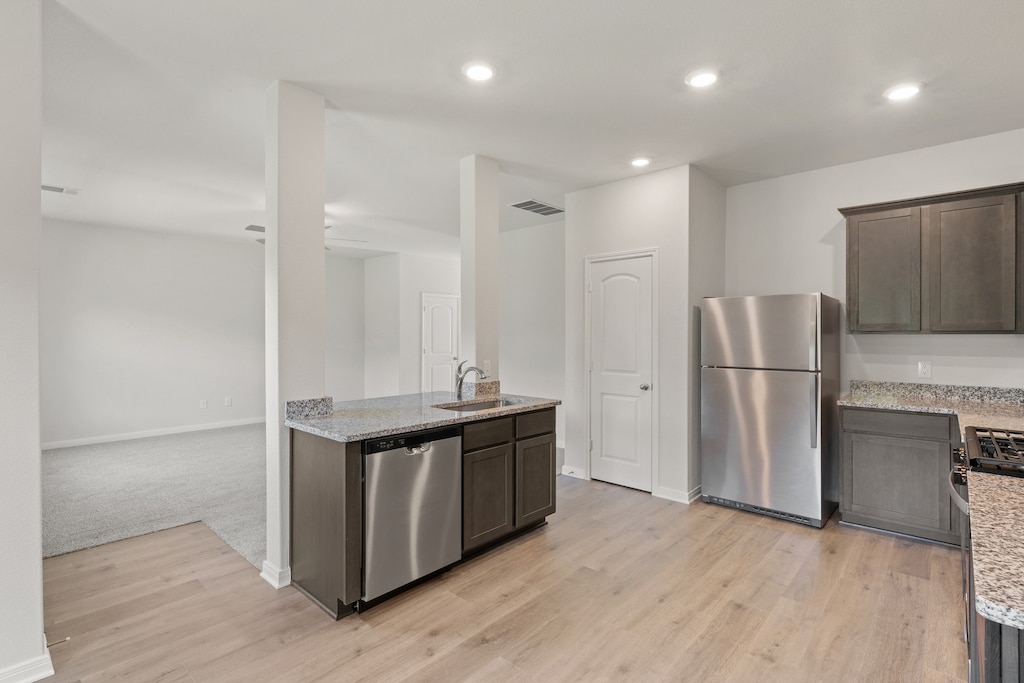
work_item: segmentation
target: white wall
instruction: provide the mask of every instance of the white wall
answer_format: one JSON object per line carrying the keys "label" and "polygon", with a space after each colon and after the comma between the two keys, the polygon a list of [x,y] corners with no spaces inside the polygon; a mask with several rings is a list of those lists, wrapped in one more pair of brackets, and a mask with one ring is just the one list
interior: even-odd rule
{"label": "white wall", "polygon": [[[728,188],[727,194],[727,293],[733,295],[820,291],[845,301],[845,223],[836,208],[1014,182],[1024,181],[1024,129]],[[933,362],[933,383],[1024,387],[1024,335],[843,335],[842,390],[848,389],[850,379],[863,379],[924,382],[916,377],[917,360]]]}
{"label": "white wall", "polygon": [[[260,419],[264,416],[263,248],[254,242],[250,245],[191,236],[49,221],[44,224],[41,298],[43,441],[47,444],[234,421]],[[224,407],[224,397],[231,397],[233,406]],[[208,400],[208,408],[200,409],[200,399]]]}
{"label": "white wall", "polygon": [[684,166],[655,172],[566,195],[566,249],[565,272],[566,314],[566,377],[565,398],[566,440],[565,463],[574,473],[587,471],[587,428],[584,364],[584,263],[585,257],[658,247],[658,277],[656,288],[659,361],[654,383],[658,407],[657,418],[659,425],[653,494],[677,500],[689,500],[698,484],[690,481],[691,459],[698,456],[684,446],[690,442],[691,421],[689,376],[690,306],[689,263],[690,167]]}
{"label": "white wall", "polygon": [[364,266],[364,397],[373,397],[399,394],[399,347],[400,331],[399,303],[399,254],[392,254],[365,260]]}
{"label": "white wall", "polygon": [[399,313],[399,393],[420,393],[422,387],[422,293],[445,294],[460,294],[460,260],[458,256],[400,254]]}
{"label": "white wall", "polygon": [[[263,248],[260,244],[46,220],[42,235],[41,316],[42,440],[46,446],[107,440],[154,432],[168,432],[263,419],[265,413]],[[331,255],[326,258],[326,392],[340,400],[363,397],[363,267],[362,260]],[[232,398],[232,407],[224,406],[224,397]],[[208,408],[199,408],[200,399],[207,399]]]}
{"label": "white wall", "polygon": [[364,392],[364,263],[362,259],[332,255],[328,255],[326,261],[326,338],[325,393],[337,400],[350,400],[362,398]]}
{"label": "white wall", "polygon": [[0,112],[0,270],[0,550],[0,681],[34,681],[53,673],[43,634],[42,553],[41,549],[39,327],[41,84],[41,29],[40,4],[35,0],[8,0],[0,4],[0,90],[5,96]]}
{"label": "white wall", "polygon": [[692,495],[701,479],[700,418],[700,302],[704,296],[720,296],[725,293],[726,227],[726,188],[692,165],[690,171],[689,262],[688,266],[689,288],[690,336],[688,354],[689,419],[691,427],[689,431],[689,490]]}
{"label": "white wall", "polygon": [[[565,392],[565,222],[556,222],[499,233],[500,313],[499,342],[502,392],[561,399]],[[565,432],[564,408],[560,405],[556,411],[556,430],[559,446],[564,446]]]}
{"label": "white wall", "polygon": [[459,294],[459,256],[400,254],[392,254],[365,260],[365,396],[372,397],[421,392],[422,334],[422,293]]}

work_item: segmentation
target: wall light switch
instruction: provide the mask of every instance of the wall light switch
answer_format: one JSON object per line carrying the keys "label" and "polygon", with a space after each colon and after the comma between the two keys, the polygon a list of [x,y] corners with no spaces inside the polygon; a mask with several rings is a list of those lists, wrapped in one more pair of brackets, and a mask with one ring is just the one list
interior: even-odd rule
{"label": "wall light switch", "polygon": [[932,363],[927,361],[918,362],[918,378],[923,378],[928,379],[932,378]]}
{"label": "wall light switch", "polygon": [[198,406],[202,409],[206,409],[208,406],[208,402],[206,399],[202,399],[201,401],[200,399],[200,406]]}
{"label": "wall light switch", "polygon": [[225,397],[224,400],[224,407],[228,407],[232,406],[232,398],[230,397]]}

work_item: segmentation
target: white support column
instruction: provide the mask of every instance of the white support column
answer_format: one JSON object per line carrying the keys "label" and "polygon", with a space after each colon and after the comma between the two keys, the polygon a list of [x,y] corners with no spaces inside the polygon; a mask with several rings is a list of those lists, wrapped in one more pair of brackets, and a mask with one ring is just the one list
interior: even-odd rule
{"label": "white support column", "polygon": [[5,104],[0,109],[0,295],[0,550],[0,683],[37,681],[54,673],[44,639],[41,522],[39,334],[39,301],[41,202],[41,13],[39,0],[5,0],[0,3],[0,90]]}
{"label": "white support column", "polygon": [[277,81],[268,88],[266,98],[266,263],[265,270],[267,490],[267,555],[261,576],[277,588],[290,584],[289,529],[290,479],[288,429],[284,427],[285,401],[321,397],[325,389],[325,266],[324,243],[325,147],[325,105],[323,96],[290,83]]}
{"label": "white support column", "polygon": [[462,158],[460,165],[461,294],[462,300],[461,342],[462,358],[487,372],[487,382],[499,381],[499,325],[498,194],[499,167],[497,160],[477,155]]}

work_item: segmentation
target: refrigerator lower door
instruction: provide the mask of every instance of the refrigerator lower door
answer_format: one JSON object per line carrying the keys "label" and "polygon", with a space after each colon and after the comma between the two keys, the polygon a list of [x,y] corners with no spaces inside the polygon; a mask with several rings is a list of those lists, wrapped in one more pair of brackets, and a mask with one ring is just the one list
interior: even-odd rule
{"label": "refrigerator lower door", "polygon": [[739,507],[758,508],[803,518],[804,523],[820,526],[822,522],[822,473],[819,405],[819,374],[807,372],[709,368],[701,368],[701,409],[702,496],[718,502],[740,503]]}

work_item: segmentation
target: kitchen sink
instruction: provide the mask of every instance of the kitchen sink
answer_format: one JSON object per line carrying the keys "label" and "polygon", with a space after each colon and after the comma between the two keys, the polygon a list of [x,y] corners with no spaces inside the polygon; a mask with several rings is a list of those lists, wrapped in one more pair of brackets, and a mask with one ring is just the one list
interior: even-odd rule
{"label": "kitchen sink", "polygon": [[473,412],[490,409],[508,406],[513,404],[512,401],[504,399],[494,399],[496,400],[481,401],[472,403],[456,405],[438,405],[433,407],[459,412]]}

